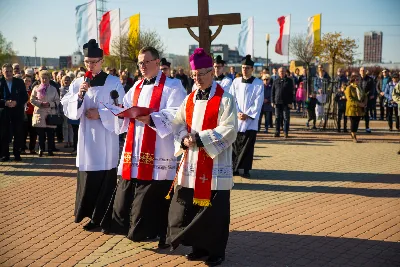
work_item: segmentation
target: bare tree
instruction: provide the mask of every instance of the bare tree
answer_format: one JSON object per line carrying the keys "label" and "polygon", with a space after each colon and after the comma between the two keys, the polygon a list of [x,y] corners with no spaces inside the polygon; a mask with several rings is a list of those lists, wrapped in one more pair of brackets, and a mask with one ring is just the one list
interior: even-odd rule
{"label": "bare tree", "polygon": [[315,58],[314,47],[312,44],[310,45],[307,38],[307,35],[303,33],[299,34],[295,34],[294,36],[291,36],[289,45],[291,54],[295,56],[296,59],[302,62],[303,62],[306,67],[307,83],[307,92],[311,91],[310,90],[311,82],[310,71],[309,71],[311,63],[314,59]]}

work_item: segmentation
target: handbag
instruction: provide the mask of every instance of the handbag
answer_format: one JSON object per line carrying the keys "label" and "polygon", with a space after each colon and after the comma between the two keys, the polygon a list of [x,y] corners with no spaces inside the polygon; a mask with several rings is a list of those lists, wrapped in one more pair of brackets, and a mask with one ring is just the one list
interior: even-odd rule
{"label": "handbag", "polygon": [[58,107],[57,109],[57,103],[56,106],[57,114],[51,114],[47,115],[46,120],[46,124],[49,125],[55,126],[60,125],[62,125],[64,121],[64,118],[62,114],[61,115]]}

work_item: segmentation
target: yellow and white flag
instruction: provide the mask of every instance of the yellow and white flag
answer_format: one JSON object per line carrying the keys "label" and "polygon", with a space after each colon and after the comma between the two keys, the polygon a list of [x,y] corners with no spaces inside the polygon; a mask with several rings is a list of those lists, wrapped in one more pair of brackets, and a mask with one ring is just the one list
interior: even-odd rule
{"label": "yellow and white flag", "polygon": [[308,45],[312,46],[313,45],[321,40],[321,14],[317,14],[313,16],[308,18],[308,36],[307,34]]}
{"label": "yellow and white flag", "polygon": [[127,18],[127,19],[121,22],[121,36],[128,36],[131,41],[134,42],[134,40],[138,40],[140,32],[140,15],[139,13]]}

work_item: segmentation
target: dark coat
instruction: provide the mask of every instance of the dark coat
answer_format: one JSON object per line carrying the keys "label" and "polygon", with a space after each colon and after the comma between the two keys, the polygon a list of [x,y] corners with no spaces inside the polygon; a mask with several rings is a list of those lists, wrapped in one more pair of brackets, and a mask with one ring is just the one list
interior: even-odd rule
{"label": "dark coat", "polygon": [[[23,120],[24,116],[25,103],[28,101],[28,96],[25,85],[23,80],[18,78],[13,78],[12,83],[11,94],[10,92],[5,79],[3,77],[0,81],[0,117],[7,116],[12,120],[15,119],[19,120]],[[12,100],[17,102],[16,107],[12,108],[6,107],[4,103],[8,100]]]}
{"label": "dark coat", "polygon": [[269,83],[266,87],[264,84],[264,100],[267,100],[267,103],[263,103],[262,107],[262,111],[271,112],[273,111],[272,104],[271,106],[272,91],[272,87]]}
{"label": "dark coat", "polygon": [[345,97],[345,93],[340,91],[341,92],[336,93],[335,100],[337,102],[338,106],[338,110],[345,111],[346,109],[346,104],[347,100],[345,99],[341,99],[344,95]]}
{"label": "dark coat", "polygon": [[293,101],[294,94],[293,87],[294,89],[293,80],[287,77],[281,78],[278,77],[273,83],[272,88],[272,103],[275,104],[283,104],[287,105],[292,103]]}

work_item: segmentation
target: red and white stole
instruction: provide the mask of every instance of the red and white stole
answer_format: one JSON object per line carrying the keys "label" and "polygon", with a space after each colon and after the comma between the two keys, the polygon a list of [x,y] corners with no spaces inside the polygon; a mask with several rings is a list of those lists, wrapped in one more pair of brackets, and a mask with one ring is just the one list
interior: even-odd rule
{"label": "red and white stole", "polygon": [[[152,129],[147,125],[145,125],[143,136],[141,149],[137,177],[134,177],[140,180],[152,180],[153,176],[154,161],[155,153],[156,135],[156,131]],[[124,155],[124,159],[122,171],[122,178],[126,180],[131,180],[132,158],[132,153],[134,150],[135,121],[136,119],[130,119],[126,142]],[[149,106],[149,108],[152,108],[158,111],[160,106],[161,98],[166,78],[165,74],[162,73],[159,82],[157,86],[154,86]],[[143,80],[136,86],[133,98],[133,106],[137,106],[138,101],[141,91],[141,86],[144,80]]]}
{"label": "red and white stole", "polygon": [[[211,206],[211,185],[213,165],[213,160],[201,146],[199,150],[195,182],[193,204],[201,206]],[[224,91],[221,86],[217,83],[216,91],[213,97],[208,100],[202,124],[202,130],[207,130],[217,128],[219,108]],[[197,90],[191,93],[188,98],[186,104],[186,120],[188,133],[191,133],[192,127],[193,113],[195,105],[195,97]]]}

